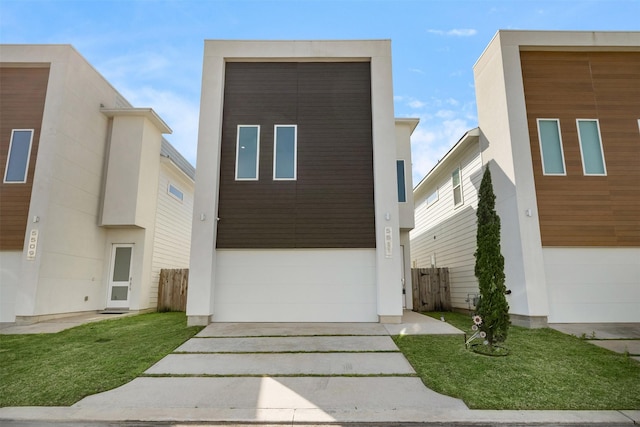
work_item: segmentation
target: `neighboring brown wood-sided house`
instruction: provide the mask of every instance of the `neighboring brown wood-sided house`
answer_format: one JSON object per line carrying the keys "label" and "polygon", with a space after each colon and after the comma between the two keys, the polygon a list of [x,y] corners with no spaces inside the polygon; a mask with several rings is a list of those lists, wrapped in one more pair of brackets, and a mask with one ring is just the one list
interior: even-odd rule
{"label": "neighboring brown wood-sided house", "polygon": [[[640,32],[593,32],[499,31],[474,67],[477,99],[479,129],[468,132],[415,189],[416,227],[412,233],[412,258],[417,266],[449,267],[453,305],[458,308],[473,308],[471,302],[478,284],[473,276],[476,199],[483,167],[490,165],[496,197],[496,207],[502,221],[501,242],[512,318],[517,323],[533,326],[570,322],[640,322]],[[453,191],[460,192],[460,203],[454,202]]]}

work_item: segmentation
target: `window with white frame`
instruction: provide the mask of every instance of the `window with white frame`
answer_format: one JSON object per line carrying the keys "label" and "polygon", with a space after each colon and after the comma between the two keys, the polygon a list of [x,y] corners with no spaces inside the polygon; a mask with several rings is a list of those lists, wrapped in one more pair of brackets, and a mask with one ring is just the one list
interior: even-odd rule
{"label": "window with white frame", "polygon": [[403,203],[407,201],[406,194],[406,190],[405,167],[405,160],[397,160],[397,182],[398,202]]}
{"label": "window with white frame", "polygon": [[606,168],[598,120],[596,119],[576,119],[577,125],[584,175],[606,175]]}
{"label": "window with white frame", "polygon": [[426,201],[427,207],[428,207],[434,204],[439,198],[439,189],[436,188],[426,199]]}
{"label": "window with white frame", "polygon": [[296,180],[297,176],[297,125],[274,125],[274,155],[273,180]]}
{"label": "window with white frame", "polygon": [[259,164],[259,147],[260,125],[238,125],[237,130],[236,165],[236,172],[235,176],[236,180],[258,180]]}
{"label": "window with white frame", "polygon": [[170,195],[174,198],[182,202],[184,200],[184,196],[183,192],[174,185],[171,183],[168,184],[168,188],[167,190],[169,195]]}
{"label": "window with white frame", "polygon": [[462,204],[463,204],[463,195],[461,175],[460,168],[458,168],[452,172],[452,186],[453,190],[454,208]]}
{"label": "window with white frame", "polygon": [[12,129],[3,183],[25,183],[27,180],[28,169],[34,129]]}
{"label": "window with white frame", "polygon": [[542,161],[543,175],[566,175],[562,141],[560,127],[559,119],[537,119],[538,132]]}

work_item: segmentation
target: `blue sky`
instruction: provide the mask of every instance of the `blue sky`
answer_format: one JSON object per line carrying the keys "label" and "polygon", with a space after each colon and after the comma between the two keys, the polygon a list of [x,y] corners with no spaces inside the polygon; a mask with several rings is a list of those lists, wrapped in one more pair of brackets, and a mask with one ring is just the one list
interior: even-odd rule
{"label": "blue sky", "polygon": [[71,44],[136,107],[153,107],[175,132],[166,138],[195,166],[203,48],[204,39],[392,39],[395,116],[400,117],[417,117],[422,121],[412,137],[414,178],[416,184],[464,133],[477,125],[472,67],[498,29],[555,30],[640,30],[640,0],[604,0],[502,1],[480,0],[469,1],[441,0],[293,0],[237,0],[233,1],[175,0],[102,1],[98,0],[1,0],[0,5],[0,43],[54,43]]}

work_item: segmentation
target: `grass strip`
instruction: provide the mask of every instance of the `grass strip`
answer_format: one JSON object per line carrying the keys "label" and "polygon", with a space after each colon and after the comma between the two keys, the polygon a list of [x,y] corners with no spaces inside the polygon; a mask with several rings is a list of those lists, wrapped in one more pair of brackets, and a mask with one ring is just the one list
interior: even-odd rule
{"label": "grass strip", "polygon": [[[615,353],[593,345],[583,340],[548,328],[540,329],[529,329],[511,326],[505,346],[509,348],[510,355],[503,357],[492,357],[477,354],[465,348],[463,338],[459,336],[397,336],[393,339],[427,386],[437,392],[462,399],[472,409],[550,410],[640,410],[640,363],[624,355]],[[443,313],[448,322],[471,335],[471,321],[470,316],[456,313]],[[431,317],[440,318],[441,313],[434,313]]]}
{"label": "grass strip", "polygon": [[186,314],[173,312],[144,314],[86,324],[54,334],[18,335],[0,335],[0,407],[11,406],[68,406],[86,396],[115,388],[132,380],[199,331],[203,327],[186,327]]}

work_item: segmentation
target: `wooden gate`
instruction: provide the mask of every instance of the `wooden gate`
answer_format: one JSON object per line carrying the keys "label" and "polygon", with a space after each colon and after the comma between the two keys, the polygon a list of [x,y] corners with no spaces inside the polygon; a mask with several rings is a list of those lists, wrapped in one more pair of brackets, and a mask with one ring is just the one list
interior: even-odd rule
{"label": "wooden gate", "polygon": [[189,269],[161,269],[160,274],[158,290],[158,311],[162,312],[167,311],[186,311],[186,304],[188,285]]}
{"label": "wooden gate", "polygon": [[449,279],[449,273],[448,268],[415,268],[411,270],[412,274],[412,290],[413,310],[418,312],[431,311],[451,311],[451,303]]}

